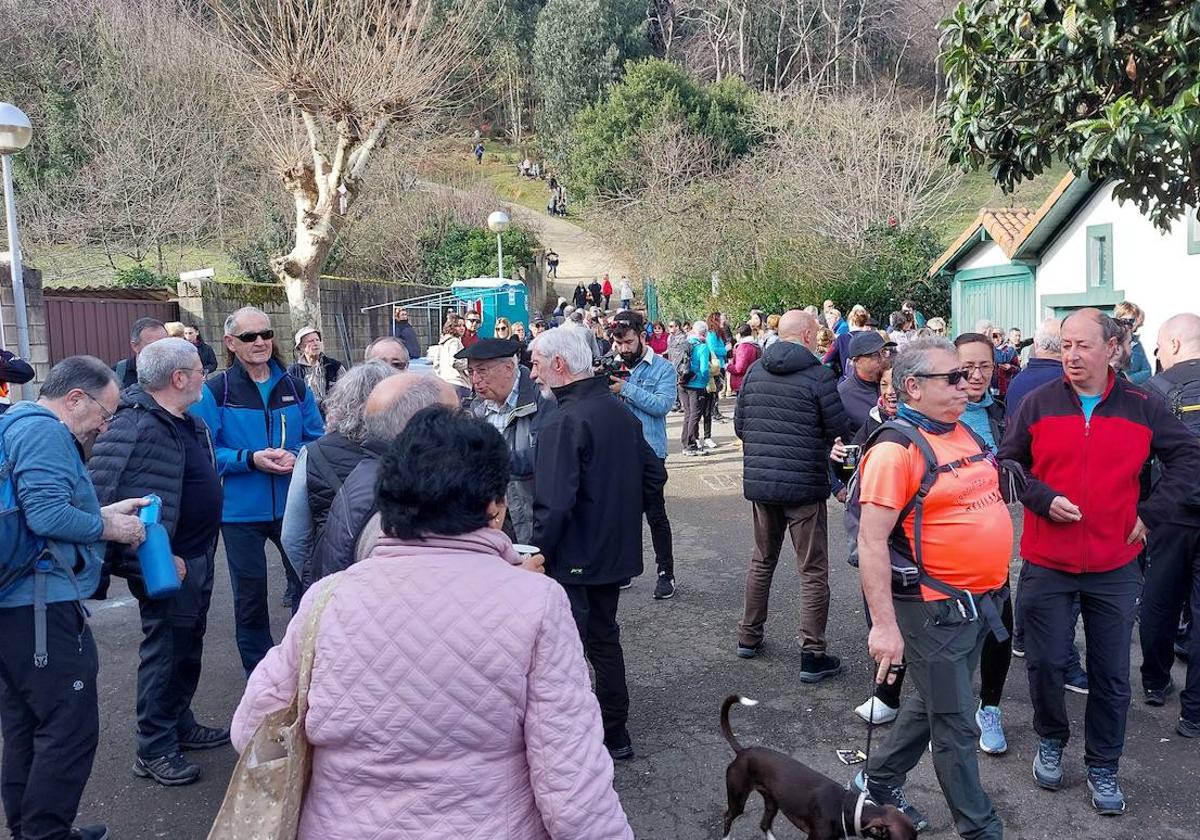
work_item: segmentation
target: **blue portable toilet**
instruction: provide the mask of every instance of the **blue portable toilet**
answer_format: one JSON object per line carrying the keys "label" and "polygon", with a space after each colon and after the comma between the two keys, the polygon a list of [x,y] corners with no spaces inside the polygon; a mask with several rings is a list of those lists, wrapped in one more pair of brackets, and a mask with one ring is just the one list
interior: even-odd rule
{"label": "blue portable toilet", "polygon": [[506,317],[510,323],[521,322],[528,326],[529,321],[528,298],[525,284],[520,280],[489,277],[481,277],[453,282],[450,288],[454,297],[465,302],[470,309],[478,309],[482,315],[479,333],[481,337],[493,337],[496,318]]}

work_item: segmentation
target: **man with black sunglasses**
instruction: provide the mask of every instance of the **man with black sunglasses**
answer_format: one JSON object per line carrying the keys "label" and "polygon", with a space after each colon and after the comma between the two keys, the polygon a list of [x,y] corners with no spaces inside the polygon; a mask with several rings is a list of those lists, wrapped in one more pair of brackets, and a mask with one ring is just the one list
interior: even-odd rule
{"label": "man with black sunglasses", "polygon": [[478,334],[479,327],[481,323],[481,316],[473,311],[469,311],[465,318],[465,330],[461,338],[461,341],[464,349],[470,348],[481,339]]}
{"label": "man with black sunglasses", "polygon": [[268,316],[256,307],[242,307],[227,318],[223,330],[229,368],[208,378],[199,403],[189,410],[211,430],[219,471],[224,480],[222,530],[235,602],[236,638],[244,669],[248,676],[273,644],[268,609],[266,542],[270,539],[280,552],[288,582],[287,604],[292,605],[300,583],[285,555],[279,536],[292,469],[299,449],[324,434],[324,424],[312,393],[303,380],[287,373]]}

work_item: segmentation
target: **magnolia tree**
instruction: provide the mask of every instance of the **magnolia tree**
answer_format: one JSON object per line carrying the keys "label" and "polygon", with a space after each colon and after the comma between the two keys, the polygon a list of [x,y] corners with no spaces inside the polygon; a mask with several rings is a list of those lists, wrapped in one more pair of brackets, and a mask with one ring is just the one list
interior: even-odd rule
{"label": "magnolia tree", "polygon": [[318,284],[321,271],[353,205],[372,186],[371,165],[383,144],[424,130],[447,99],[474,51],[481,0],[288,0],[206,0],[226,41],[244,59],[237,88],[261,132],[260,141],[272,155],[280,178],[294,205],[294,240],[290,251],[272,258],[270,268],[285,286],[293,321],[298,325],[320,323]]}
{"label": "magnolia tree", "polygon": [[969,167],[991,169],[998,184],[1006,190],[1045,171],[1057,160],[1067,161],[1073,170],[1095,180],[1114,179],[1114,196],[1132,201],[1162,229],[1189,208],[1200,205],[1200,29],[1200,4],[1192,2],[1121,3],[1080,0],[1073,2],[965,0],[943,25],[943,62],[949,85],[943,108],[947,141],[953,160]]}

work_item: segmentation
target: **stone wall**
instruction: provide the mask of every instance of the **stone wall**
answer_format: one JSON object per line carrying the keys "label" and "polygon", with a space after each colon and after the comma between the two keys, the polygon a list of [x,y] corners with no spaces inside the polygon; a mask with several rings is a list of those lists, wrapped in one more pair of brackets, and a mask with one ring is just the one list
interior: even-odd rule
{"label": "stone wall", "polygon": [[[327,354],[350,363],[360,361],[366,346],[375,339],[391,333],[392,307],[386,306],[361,313],[363,307],[447,291],[440,287],[329,278],[323,278],[320,283],[321,330]],[[180,281],[178,291],[181,318],[184,323],[199,327],[206,340],[218,350],[218,358],[224,364],[220,347],[225,318],[236,309],[248,305],[257,306],[267,313],[280,336],[285,358],[292,358],[292,325],[285,295],[281,287],[271,284],[218,282],[210,279]],[[420,336],[423,349],[438,339],[442,310],[415,307],[410,310],[410,320]]]}
{"label": "stone wall", "polygon": [[[42,290],[42,277],[39,271],[26,266],[23,271],[23,278],[28,316],[31,359],[26,359],[35,367],[36,379],[25,387],[27,396],[31,399],[36,398],[38,384],[49,372],[49,343],[44,301]],[[0,317],[3,321],[7,350],[18,354],[18,342],[10,267],[8,263],[0,263]],[[14,402],[23,396],[21,386],[12,386],[10,397]]]}

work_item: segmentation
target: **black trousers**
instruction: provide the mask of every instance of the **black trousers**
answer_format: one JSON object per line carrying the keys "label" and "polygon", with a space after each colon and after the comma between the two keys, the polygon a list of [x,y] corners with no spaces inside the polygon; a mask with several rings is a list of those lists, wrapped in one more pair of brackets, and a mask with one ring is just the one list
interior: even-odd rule
{"label": "black trousers", "polygon": [[1022,610],[1025,623],[1026,658],[1035,730],[1039,736],[1066,742],[1071,734],[1063,686],[1070,657],[1063,640],[1070,629],[1072,602],[1078,594],[1084,624],[1089,691],[1085,715],[1085,765],[1116,770],[1123,750],[1130,697],[1130,645],[1137,600],[1142,588],[1142,574],[1135,560],[1109,572],[1072,574],[1028,563],[1023,572]]}
{"label": "black trousers", "polygon": [[186,559],[187,573],[179,591],[169,598],[149,599],[138,581],[131,581],[130,589],[139,600],[143,637],[139,650],[137,685],[137,755],[145,760],[179,752],[179,737],[188,734],[197,723],[190,707],[200,679],[204,637],[213,584],[213,554],[208,554]]}
{"label": "black trousers", "polygon": [[658,572],[674,579],[673,539],[665,502],[665,485],[667,478],[665,461],[659,460],[657,465],[652,464],[647,474],[643,490],[643,502],[645,518],[650,530]]}
{"label": "black trousers", "polygon": [[33,667],[34,623],[32,606],[0,609],[0,726],[4,738],[0,789],[8,827],[13,837],[25,840],[67,840],[93,765],[99,734],[97,690],[98,657],[95,642],[80,605],[75,602],[49,603],[46,616],[48,664],[43,668]]}
{"label": "black trousers", "polygon": [[[1164,524],[1152,530],[1148,542],[1148,561],[1140,611],[1139,633],[1143,658],[1141,670],[1143,688],[1160,689],[1168,683],[1174,658],[1173,646],[1177,636],[1180,612],[1189,601],[1192,627],[1200,626],[1200,527],[1175,524]],[[1200,633],[1190,632],[1187,642],[1189,656],[1186,683],[1180,695],[1181,717],[1200,724]]]}
{"label": "black trousers", "polygon": [[274,544],[280,553],[289,588],[299,590],[299,579],[287,557],[280,539],[282,520],[251,523],[224,523],[221,529],[226,551],[234,600],[236,641],[247,678],[274,643],[270,627],[268,593],[268,572],[265,548],[268,540]]}
{"label": "black trousers", "polygon": [[629,701],[624,660],[617,617],[619,598],[619,583],[601,585],[564,585],[586,655],[595,672],[595,689],[602,716],[605,745],[610,748],[618,748],[631,743],[627,728]]}

